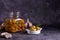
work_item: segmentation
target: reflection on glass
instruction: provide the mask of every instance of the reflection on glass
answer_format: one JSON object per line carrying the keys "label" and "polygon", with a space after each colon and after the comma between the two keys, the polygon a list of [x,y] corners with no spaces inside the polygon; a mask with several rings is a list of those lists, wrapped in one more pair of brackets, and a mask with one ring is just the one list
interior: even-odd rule
{"label": "reflection on glass", "polygon": [[19,12],[17,12],[17,18],[19,18]]}
{"label": "reflection on glass", "polygon": [[11,12],[10,15],[10,19],[14,18],[13,17],[13,12]]}

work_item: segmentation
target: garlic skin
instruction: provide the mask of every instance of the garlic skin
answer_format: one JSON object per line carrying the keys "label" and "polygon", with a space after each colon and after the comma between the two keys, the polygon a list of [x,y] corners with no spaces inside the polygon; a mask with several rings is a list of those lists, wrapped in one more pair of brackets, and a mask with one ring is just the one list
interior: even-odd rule
{"label": "garlic skin", "polygon": [[32,24],[27,17],[27,22],[25,24],[26,27],[29,27],[27,26],[31,27],[32,25]]}
{"label": "garlic skin", "polygon": [[1,33],[2,38],[3,36],[8,39],[8,38],[12,38],[12,34],[6,32],[2,32],[4,33]]}

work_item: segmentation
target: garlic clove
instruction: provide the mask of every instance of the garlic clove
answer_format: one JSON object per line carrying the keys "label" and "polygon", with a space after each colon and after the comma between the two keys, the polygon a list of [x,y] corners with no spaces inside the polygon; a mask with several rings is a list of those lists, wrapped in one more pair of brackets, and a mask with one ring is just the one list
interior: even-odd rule
{"label": "garlic clove", "polygon": [[8,33],[9,34],[5,34],[5,38],[12,38],[12,35]]}
{"label": "garlic clove", "polygon": [[2,35],[0,36],[4,36],[7,32],[4,32],[0,34]]}
{"label": "garlic clove", "polygon": [[26,28],[27,27],[27,23],[25,23]]}
{"label": "garlic clove", "polygon": [[12,34],[5,32],[0,34],[2,35],[0,36],[7,38],[12,38]]}
{"label": "garlic clove", "polygon": [[31,21],[30,23],[29,21],[29,27],[33,26],[32,25]]}

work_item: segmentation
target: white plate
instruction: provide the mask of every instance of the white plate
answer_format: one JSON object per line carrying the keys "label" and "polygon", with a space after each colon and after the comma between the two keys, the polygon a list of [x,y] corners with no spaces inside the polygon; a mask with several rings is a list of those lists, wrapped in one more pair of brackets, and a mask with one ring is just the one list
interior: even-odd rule
{"label": "white plate", "polygon": [[30,31],[32,30],[26,29],[26,30],[28,34],[40,34],[42,29],[41,27],[40,30],[34,31]]}

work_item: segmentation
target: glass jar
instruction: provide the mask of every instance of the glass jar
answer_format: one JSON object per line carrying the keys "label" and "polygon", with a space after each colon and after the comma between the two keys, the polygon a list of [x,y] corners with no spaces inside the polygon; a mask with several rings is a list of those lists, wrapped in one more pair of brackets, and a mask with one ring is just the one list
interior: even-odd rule
{"label": "glass jar", "polygon": [[19,18],[19,14],[18,16],[19,12],[17,12],[17,18],[16,19],[12,17],[15,17],[13,16],[13,12],[11,12],[10,16],[10,20],[9,18],[6,19],[5,24],[5,30],[8,32],[13,32],[22,31],[23,32],[25,28],[24,27],[24,19]]}

